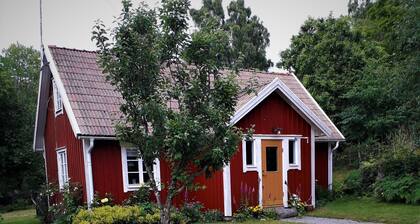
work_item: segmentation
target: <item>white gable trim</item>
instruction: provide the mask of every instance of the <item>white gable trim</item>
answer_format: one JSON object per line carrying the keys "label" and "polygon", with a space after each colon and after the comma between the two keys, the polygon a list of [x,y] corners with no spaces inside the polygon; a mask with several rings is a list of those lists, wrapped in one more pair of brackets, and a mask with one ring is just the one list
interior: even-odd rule
{"label": "white gable trim", "polygon": [[62,102],[66,111],[68,119],[69,119],[72,129],[74,133],[75,137],[77,137],[77,135],[81,134],[81,132],[73,111],[71,107],[69,99],[67,95],[62,81],[59,75],[57,67],[53,58],[50,51],[49,47],[48,46],[45,50],[45,55],[49,64],[50,70],[54,79],[56,83],[57,88],[62,99]]}
{"label": "white gable trim", "polygon": [[331,132],[330,128],[315,115],[296,95],[279,79],[275,78],[272,82],[265,87],[254,97],[243,106],[236,112],[231,120],[231,124],[235,124],[272,93],[277,90],[280,90],[295,107],[306,117],[315,125],[325,134],[329,136]]}
{"label": "white gable trim", "polygon": [[343,139],[345,139],[344,135],[341,132],[331,120],[329,117],[322,108],[308,91],[296,76],[295,74],[291,73],[293,76],[297,81],[301,87],[309,96],[311,100],[315,102],[315,104],[322,113],[328,120],[333,126],[342,138]]}

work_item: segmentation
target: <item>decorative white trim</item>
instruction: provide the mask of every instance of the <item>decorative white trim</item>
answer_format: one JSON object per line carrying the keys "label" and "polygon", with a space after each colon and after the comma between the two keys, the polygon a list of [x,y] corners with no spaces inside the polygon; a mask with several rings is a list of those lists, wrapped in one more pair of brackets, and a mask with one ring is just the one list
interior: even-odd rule
{"label": "decorative white trim", "polygon": [[243,169],[243,173],[250,171],[258,171],[257,160],[256,161],[257,156],[256,149],[256,142],[254,138],[252,141],[252,157],[253,164],[249,165],[246,162],[247,157],[246,152],[246,138],[243,138],[242,143],[242,153]]}
{"label": "decorative white trim", "polygon": [[331,190],[332,190],[333,184],[333,151],[331,147],[331,143],[328,143],[328,189]]}
{"label": "decorative white trim", "polygon": [[78,124],[73,111],[71,107],[69,99],[67,95],[62,81],[59,75],[57,67],[53,58],[50,51],[49,47],[48,46],[45,50],[45,55],[49,63],[49,67],[54,80],[55,80],[58,90],[61,96],[63,105],[66,112],[75,136],[77,137],[77,135],[81,134],[81,132]]}
{"label": "decorative white trim", "polygon": [[295,106],[304,117],[308,118],[310,122],[317,126],[322,132],[328,136],[331,134],[330,128],[315,115],[296,95],[279,79],[275,78],[272,82],[265,87],[260,92],[237,111],[235,113],[231,120],[231,125],[236,123],[247,114],[274,91],[279,90],[282,92],[291,103],[291,104]]}
{"label": "decorative white trim", "polygon": [[85,177],[86,195],[88,208],[90,208],[92,203],[94,199],[94,193],[93,174],[92,167],[91,154],[94,144],[94,139],[84,139],[82,140],[83,144],[83,148],[84,164]]}
{"label": "decorative white trim", "polygon": [[231,179],[230,168],[230,164],[223,166],[223,185],[224,203],[224,216],[232,216],[232,211],[231,192]]}
{"label": "decorative white trim", "polygon": [[315,195],[315,131],[313,127],[311,127],[311,136],[310,140],[311,148],[311,202],[313,207],[315,208],[315,204],[316,200]]}
{"label": "decorative white trim", "polygon": [[336,130],[342,138],[344,140],[345,138],[343,134],[341,132],[331,120],[329,117],[322,108],[313,97],[300,81],[296,76],[294,73],[290,73],[297,81],[301,87],[305,92],[308,96],[309,94],[310,99],[315,102],[315,104],[322,113],[328,120]]}
{"label": "decorative white trim", "polygon": [[[139,189],[144,183],[143,176],[143,167],[142,165],[143,161],[140,157],[139,159],[139,174],[141,174],[139,177],[139,185],[129,185],[127,177],[128,176],[127,163],[127,149],[131,148],[121,147],[121,154],[123,182],[123,186],[124,192],[135,191]],[[160,166],[160,162],[157,158],[154,162],[153,168],[154,174],[154,178],[158,188],[158,190],[161,190],[161,179]]]}

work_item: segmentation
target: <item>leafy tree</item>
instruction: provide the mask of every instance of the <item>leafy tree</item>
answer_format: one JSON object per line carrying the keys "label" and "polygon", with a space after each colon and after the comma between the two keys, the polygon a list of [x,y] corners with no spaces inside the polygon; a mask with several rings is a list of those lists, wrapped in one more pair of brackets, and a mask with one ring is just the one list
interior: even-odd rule
{"label": "leafy tree", "polygon": [[405,0],[394,0],[364,1],[350,0],[349,5],[349,17],[308,19],[301,28],[299,34],[293,37],[290,48],[281,53],[281,60],[277,66],[294,71],[325,110],[342,129],[348,140],[359,143],[375,141],[387,142],[387,136],[400,127],[406,127],[419,134],[420,94],[419,66],[420,60],[419,48],[419,9],[417,1]]}
{"label": "leafy tree", "polygon": [[[193,182],[195,177],[202,175],[208,176],[228,163],[235,151],[242,132],[229,124],[230,118],[233,114],[239,90],[233,75],[222,75],[219,71],[221,63],[218,59],[218,38],[210,34],[189,36],[188,31],[188,22],[189,0],[165,0],[157,11],[144,5],[134,9],[130,1],[123,1],[123,10],[111,35],[113,41],[111,42],[103,24],[99,23],[94,27],[93,36],[99,50],[101,65],[111,82],[121,94],[124,100],[121,109],[123,116],[117,127],[117,135],[120,141],[130,143],[137,147],[139,154],[143,159],[158,205],[161,210],[161,223],[169,223],[173,198],[183,190],[200,188]],[[157,183],[152,174],[152,165],[157,157],[168,163],[170,173],[169,182]],[[159,183],[166,193],[164,198],[158,188]]]}
{"label": "leafy tree", "polygon": [[292,41],[290,47],[281,53],[281,60],[276,66],[283,67],[296,73],[297,77],[303,81],[303,83],[321,106],[331,116],[334,121],[339,121],[338,114],[347,106],[347,102],[343,97],[352,87],[354,82],[360,79],[363,75],[363,70],[370,59],[371,61],[381,56],[381,49],[364,41],[360,33],[352,30],[350,21],[348,17],[334,18],[330,16],[327,18],[321,18],[317,19],[309,18],[302,26],[298,35],[292,37]]}
{"label": "leafy tree", "polygon": [[31,190],[36,190],[43,181],[43,163],[40,155],[34,155],[32,148],[32,144],[36,104],[40,60],[38,51],[19,44],[13,44],[8,48],[3,50],[0,56],[0,103],[2,106],[0,113],[0,204],[6,204],[11,203],[18,197],[28,197]]}
{"label": "leafy tree", "polygon": [[[257,16],[253,15],[250,8],[246,7],[243,0],[231,1],[227,9],[229,18],[225,19],[224,13],[221,0],[203,0],[203,6],[199,9],[191,9],[190,12],[192,18],[199,30],[197,35],[202,35],[199,33],[207,33],[218,32],[219,41],[223,44],[225,50],[219,52],[219,60],[223,62],[225,66],[240,68],[266,70],[273,65],[271,61],[266,58],[266,49],[269,45],[269,32]],[[224,36],[222,31],[227,32]]]}

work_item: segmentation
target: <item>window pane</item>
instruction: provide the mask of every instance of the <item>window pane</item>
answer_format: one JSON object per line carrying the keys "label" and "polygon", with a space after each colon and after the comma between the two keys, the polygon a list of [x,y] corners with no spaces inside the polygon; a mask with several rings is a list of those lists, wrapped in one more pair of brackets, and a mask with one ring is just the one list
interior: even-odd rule
{"label": "window pane", "polygon": [[277,165],[277,147],[266,147],[266,161],[267,171],[276,171],[278,170]]}
{"label": "window pane", "polygon": [[249,165],[253,165],[253,141],[246,141],[246,164]]}
{"label": "window pane", "polygon": [[127,160],[136,160],[138,159],[138,155],[137,151],[133,150],[127,150]]}
{"label": "window pane", "polygon": [[139,184],[139,173],[128,173],[128,183],[131,184]]}
{"label": "window pane", "polygon": [[290,140],[289,143],[289,164],[295,164],[295,141]]}
{"label": "window pane", "polygon": [[139,171],[138,166],[138,161],[127,161],[127,169],[130,173],[130,171],[135,171],[133,172],[138,171]]}
{"label": "window pane", "polygon": [[148,174],[145,172],[143,174],[143,179],[144,183],[150,182],[149,181],[150,179]]}

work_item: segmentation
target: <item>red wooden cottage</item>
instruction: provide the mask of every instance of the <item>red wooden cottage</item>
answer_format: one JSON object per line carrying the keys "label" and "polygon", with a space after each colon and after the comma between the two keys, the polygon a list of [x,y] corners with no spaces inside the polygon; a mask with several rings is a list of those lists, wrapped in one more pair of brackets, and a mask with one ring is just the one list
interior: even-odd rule
{"label": "red wooden cottage", "polygon": [[[218,209],[228,217],[239,208],[241,201],[246,200],[253,204],[259,204],[263,206],[288,206],[288,198],[291,193],[297,194],[309,204],[315,205],[315,184],[331,189],[332,177],[332,153],[345,138],[300,82],[294,74],[241,71],[238,78],[240,85],[245,83],[254,76],[258,81],[258,95],[245,95],[239,99],[236,112],[230,121],[237,126],[245,128],[255,125],[255,134],[252,141],[243,140],[231,162],[209,179],[201,177],[196,180],[207,187],[203,190],[188,193],[188,200],[201,202],[207,209]],[[50,46],[46,49],[40,81],[34,143],[34,150],[44,154],[47,178],[49,183],[56,183],[61,187],[70,182],[80,183],[83,188],[84,199],[89,205],[95,193],[103,196],[107,193],[112,194],[116,202],[122,202],[143,183],[147,182],[148,176],[143,169],[141,158],[137,157],[132,148],[119,143],[115,138],[114,122],[118,116],[121,96],[106,79],[97,63],[97,56],[95,52]],[[163,183],[168,179],[169,171],[164,161],[156,161],[154,168],[155,179]],[[177,198],[179,204],[185,197]]]}

